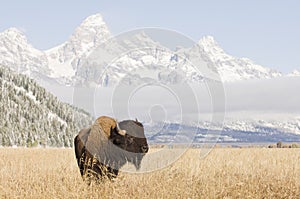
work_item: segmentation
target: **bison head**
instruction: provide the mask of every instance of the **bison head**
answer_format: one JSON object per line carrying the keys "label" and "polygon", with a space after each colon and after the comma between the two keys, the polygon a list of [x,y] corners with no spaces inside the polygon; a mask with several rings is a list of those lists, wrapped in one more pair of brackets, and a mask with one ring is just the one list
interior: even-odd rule
{"label": "bison head", "polygon": [[[144,128],[142,124],[136,120],[137,121],[129,120],[124,120],[119,123],[115,129],[111,129],[110,139],[113,143],[115,145],[122,149],[125,157],[128,161],[134,164],[137,169],[141,168],[140,167],[141,161],[144,155],[148,152],[149,148],[144,132]],[[119,133],[121,132],[126,132],[124,133]]]}

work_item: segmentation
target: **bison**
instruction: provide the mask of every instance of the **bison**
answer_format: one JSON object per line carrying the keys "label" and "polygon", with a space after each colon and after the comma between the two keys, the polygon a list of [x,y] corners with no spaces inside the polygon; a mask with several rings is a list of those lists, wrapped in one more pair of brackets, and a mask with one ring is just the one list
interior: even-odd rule
{"label": "bison", "polygon": [[90,184],[92,179],[97,181],[106,178],[112,180],[117,176],[120,168],[121,167],[128,162],[132,163],[139,170],[143,156],[147,153],[149,148],[147,142],[147,140],[144,134],[144,128],[141,122],[130,120],[126,120],[118,123],[115,119],[106,116],[102,116],[97,119],[93,125],[89,128],[81,130],[74,140],[75,152],[76,157],[81,176]]}

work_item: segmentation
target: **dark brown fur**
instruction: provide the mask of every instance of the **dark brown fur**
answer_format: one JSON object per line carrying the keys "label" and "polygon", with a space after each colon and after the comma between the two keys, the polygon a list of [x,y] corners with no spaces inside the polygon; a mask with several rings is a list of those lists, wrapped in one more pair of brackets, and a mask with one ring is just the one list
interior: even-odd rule
{"label": "dark brown fur", "polygon": [[142,124],[136,121],[131,120],[127,120],[119,123],[121,129],[127,130],[125,136],[118,133],[118,129],[111,127],[109,137],[107,137],[107,133],[104,132],[99,122],[95,122],[90,128],[81,130],[74,140],[75,153],[80,172],[84,180],[88,180],[89,185],[92,179],[99,181],[104,178],[112,179],[117,176],[120,168],[128,161],[134,164],[137,169],[139,169],[142,158],[148,150],[148,145],[144,133],[144,129]]}

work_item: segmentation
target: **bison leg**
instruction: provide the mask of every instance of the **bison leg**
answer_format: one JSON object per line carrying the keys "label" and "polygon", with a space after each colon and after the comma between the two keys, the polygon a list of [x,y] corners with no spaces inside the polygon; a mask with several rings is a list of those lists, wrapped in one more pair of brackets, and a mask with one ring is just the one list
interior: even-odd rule
{"label": "bison leg", "polygon": [[109,179],[113,180],[111,179],[116,178],[119,172],[117,169],[113,169],[109,167],[108,168],[108,175]]}
{"label": "bison leg", "polygon": [[80,170],[81,176],[83,176],[84,172],[84,166],[86,157],[85,152],[85,147],[82,141],[79,137],[80,136],[76,136],[74,140],[75,152],[76,157],[78,166]]}

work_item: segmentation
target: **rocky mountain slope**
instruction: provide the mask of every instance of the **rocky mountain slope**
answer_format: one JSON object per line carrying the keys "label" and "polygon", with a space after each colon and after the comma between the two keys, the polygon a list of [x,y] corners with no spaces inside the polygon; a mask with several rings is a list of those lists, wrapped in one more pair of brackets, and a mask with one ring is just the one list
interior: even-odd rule
{"label": "rocky mountain slope", "polygon": [[[107,57],[94,60],[92,54],[100,51],[105,52],[108,57],[127,53],[112,65],[113,74],[105,74],[111,82],[115,82],[121,77],[128,75],[128,69],[137,68],[147,68],[163,74],[167,70],[175,66],[181,70],[180,72],[185,78],[194,81],[200,81],[204,78],[198,73],[185,61],[194,58],[201,59],[200,62],[211,65],[220,75],[223,82],[232,82],[241,80],[269,78],[277,77],[282,75],[280,72],[261,66],[246,58],[238,58],[227,54],[211,36],[204,37],[197,43],[189,48],[180,49],[173,51],[163,46],[144,33],[139,33],[128,39],[120,40],[108,39],[112,36],[101,15],[97,14],[86,18],[70,37],[67,41],[60,45],[45,51],[38,50],[28,43],[25,35],[15,28],[12,28],[0,33],[0,64],[12,68],[13,70],[27,74],[38,81],[45,81],[54,80],[63,85],[73,85],[87,81],[105,86],[103,79],[99,80],[107,64],[105,61]],[[126,50],[135,48],[138,49],[131,53]],[[159,53],[153,52],[153,49],[160,49]],[[144,47],[151,48],[152,51],[143,49]]]}

